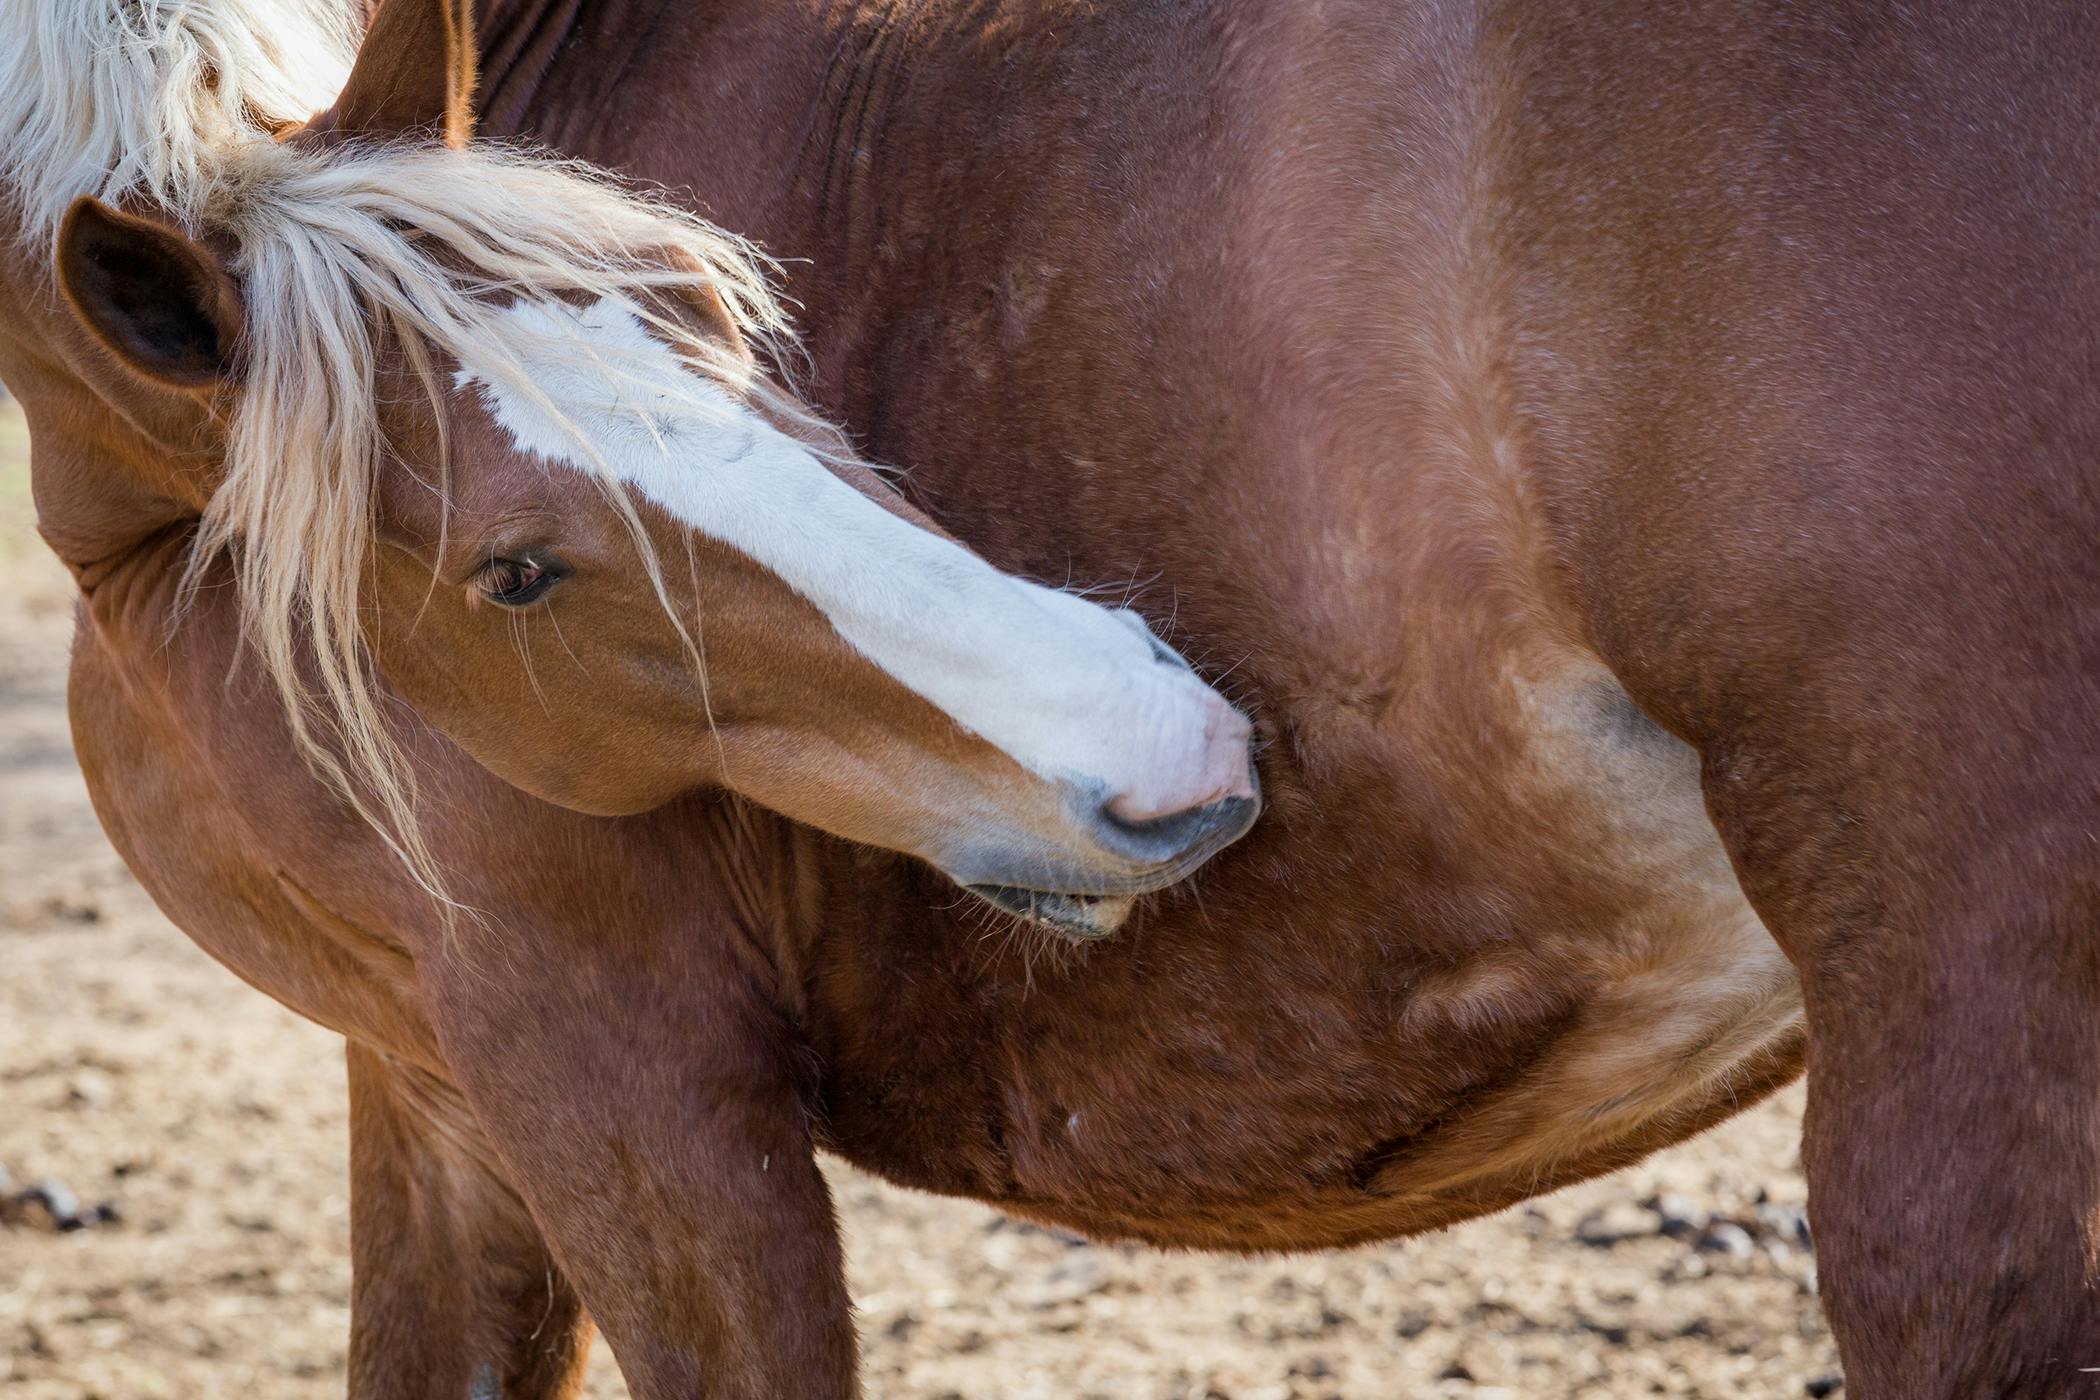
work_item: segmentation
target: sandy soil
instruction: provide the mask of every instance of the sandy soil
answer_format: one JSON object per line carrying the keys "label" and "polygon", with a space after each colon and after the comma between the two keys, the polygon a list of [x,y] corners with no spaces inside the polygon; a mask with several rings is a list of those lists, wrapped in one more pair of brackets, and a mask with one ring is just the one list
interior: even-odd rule
{"label": "sandy soil", "polygon": [[[343,1393],[348,1291],[345,1108],[339,1041],[236,982],[164,921],[122,868],[97,828],[71,755],[63,709],[63,663],[71,624],[68,582],[30,534],[20,423],[0,405],[0,1166],[14,1181],[0,1188],[0,1394],[11,1400],[234,1396],[304,1400]],[[1777,1397],[1836,1393],[1836,1357],[1816,1304],[1814,1258],[1799,1227],[1798,1088],[1703,1138],[1623,1174],[1447,1234],[1344,1254],[1248,1261],[1097,1247],[1010,1222],[979,1206],[899,1192],[842,1166],[831,1171],[849,1239],[869,1394],[881,1397],[1281,1400],[1285,1397]],[[587,1394],[605,1400],[626,1394],[601,1346]]]}

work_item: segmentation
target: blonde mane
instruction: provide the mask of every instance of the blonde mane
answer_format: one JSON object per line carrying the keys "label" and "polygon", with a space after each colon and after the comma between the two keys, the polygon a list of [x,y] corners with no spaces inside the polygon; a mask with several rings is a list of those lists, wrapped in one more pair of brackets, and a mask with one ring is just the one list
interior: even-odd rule
{"label": "blonde mane", "polygon": [[[516,296],[621,302],[699,373],[684,385],[635,380],[637,405],[687,393],[695,412],[716,412],[712,384],[726,385],[830,458],[849,456],[837,434],[784,391],[770,386],[738,348],[700,336],[656,309],[693,295],[715,298],[745,338],[780,365],[794,349],[788,320],[770,285],[771,265],[744,242],[663,201],[636,195],[591,167],[497,147],[406,143],[279,143],[274,134],[330,102],[345,50],[312,0],[27,0],[34,39],[0,62],[0,171],[30,232],[49,231],[77,193],[144,195],[189,228],[229,236],[246,306],[237,367],[226,388],[227,460],[199,532],[190,575],[221,554],[234,562],[247,638],[281,694],[295,734],[315,767],[364,813],[427,890],[445,900],[445,881],[417,827],[414,778],[382,709],[360,623],[384,446],[374,394],[381,346],[404,355],[436,405],[447,386],[438,366],[471,346],[477,372],[544,404],[497,316]],[[661,577],[624,488],[601,470],[667,609]],[[47,109],[19,94],[67,89],[72,73],[43,63],[86,65],[80,96]],[[310,68],[288,59],[304,42],[318,46]]]}
{"label": "blonde mane", "polygon": [[356,45],[346,0],[4,0],[6,35],[0,46],[0,186],[26,240],[49,239],[70,201],[85,193],[111,200],[136,193],[193,226],[197,200],[218,154],[306,119],[332,102],[349,72]]}

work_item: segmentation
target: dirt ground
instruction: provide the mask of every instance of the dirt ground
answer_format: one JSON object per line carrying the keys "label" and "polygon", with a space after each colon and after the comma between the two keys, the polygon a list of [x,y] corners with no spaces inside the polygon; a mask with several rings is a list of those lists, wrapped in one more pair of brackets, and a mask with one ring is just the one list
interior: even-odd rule
{"label": "dirt ground", "polygon": [[[130,879],[98,831],[71,754],[62,702],[70,585],[31,533],[20,420],[0,404],[0,1178],[0,1355],[0,1395],[10,1400],[218,1396],[297,1400],[342,1394],[348,1307],[345,1099],[339,1041],[235,981],[171,927]],[[1836,1355],[1817,1307],[1814,1257],[1799,1221],[1798,1088],[1707,1136],[1620,1175],[1442,1235],[1341,1254],[1247,1260],[1096,1247],[1007,1221],[981,1206],[901,1192],[834,1163],[864,1344],[871,1397],[1283,1400],[1287,1397],[1772,1397],[1838,1394]],[[586,1393],[598,1400],[626,1395],[602,1345]]]}

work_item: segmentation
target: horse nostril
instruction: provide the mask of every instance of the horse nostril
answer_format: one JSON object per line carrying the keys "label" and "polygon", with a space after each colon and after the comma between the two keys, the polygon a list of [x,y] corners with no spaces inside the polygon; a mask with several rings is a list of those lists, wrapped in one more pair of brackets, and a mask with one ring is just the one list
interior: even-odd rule
{"label": "horse nostril", "polygon": [[1184,672],[1192,670],[1186,660],[1179,653],[1156,638],[1148,634],[1147,639],[1151,649],[1154,662]]}
{"label": "horse nostril", "polygon": [[1125,859],[1159,866],[1199,861],[1245,833],[1260,811],[1259,783],[1251,759],[1252,728],[1248,719],[1206,688],[1196,692],[1190,706],[1185,682],[1173,723],[1160,734],[1159,759],[1133,768],[1120,783],[1099,788],[1090,814],[1101,846]]}

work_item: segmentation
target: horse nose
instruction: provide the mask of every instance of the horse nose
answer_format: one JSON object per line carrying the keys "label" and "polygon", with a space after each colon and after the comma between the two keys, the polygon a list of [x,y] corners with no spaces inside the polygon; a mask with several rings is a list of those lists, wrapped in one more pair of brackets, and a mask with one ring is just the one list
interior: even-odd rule
{"label": "horse nose", "polygon": [[1198,812],[1227,801],[1256,798],[1257,788],[1251,761],[1252,726],[1245,717],[1219,697],[1205,689],[1196,705],[1184,710],[1179,736],[1163,746],[1172,759],[1157,754],[1124,784],[1110,791],[1102,804],[1102,816],[1113,825],[1129,832],[1165,832],[1178,822],[1191,821]]}
{"label": "horse nose", "polygon": [[1213,853],[1245,833],[1261,810],[1259,787],[1251,756],[1252,725],[1236,710],[1214,697],[1201,732],[1200,744],[1179,771],[1162,782],[1158,773],[1150,783],[1110,794],[1098,807],[1096,825],[1103,844],[1127,858],[1150,863],[1176,862]]}

